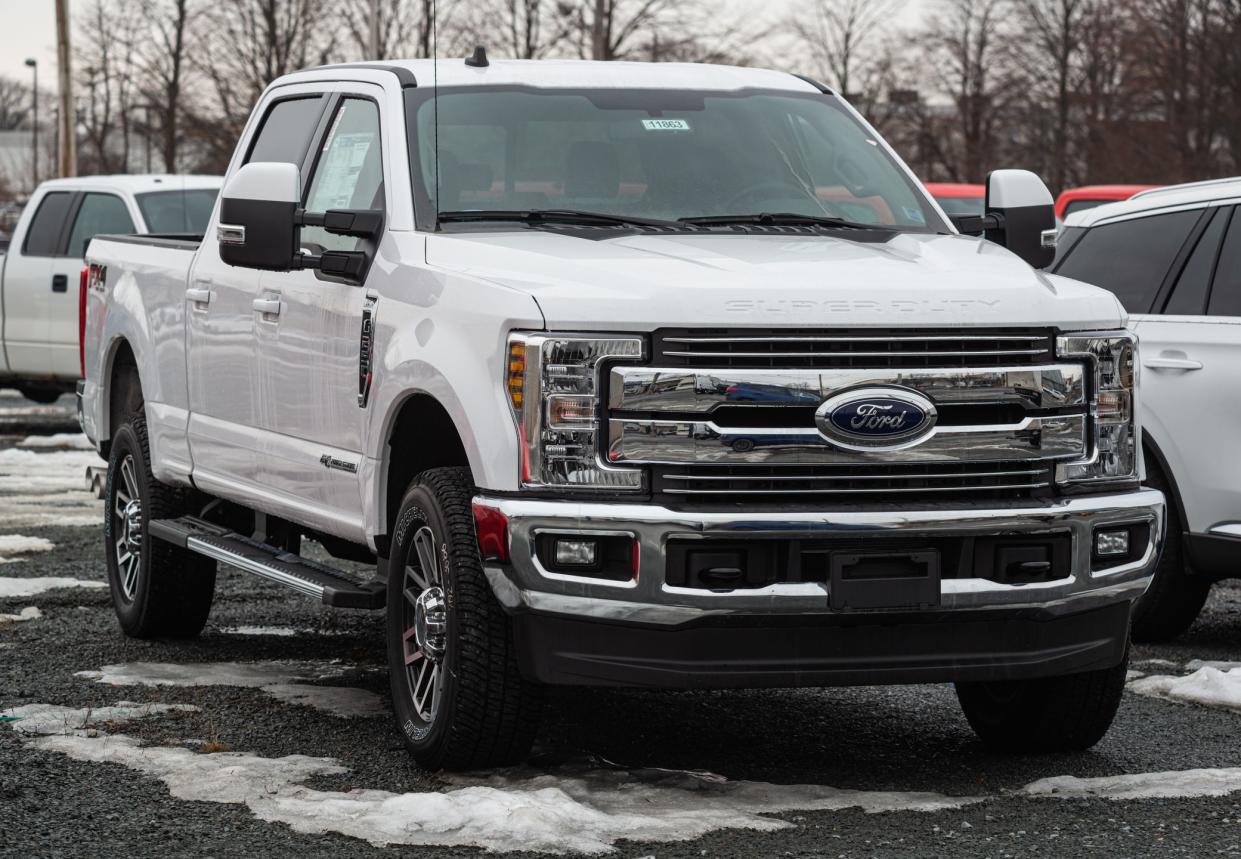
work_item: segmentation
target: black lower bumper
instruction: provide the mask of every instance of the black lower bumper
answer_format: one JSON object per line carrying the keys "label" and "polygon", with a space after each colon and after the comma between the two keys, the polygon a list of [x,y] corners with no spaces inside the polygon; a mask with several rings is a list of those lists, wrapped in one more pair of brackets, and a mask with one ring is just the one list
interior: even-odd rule
{"label": "black lower bumper", "polygon": [[513,616],[521,669],[527,677],[545,684],[674,688],[768,687],[878,685],[1031,678],[1110,668],[1121,662],[1127,645],[1131,603],[1121,602],[1075,614],[1054,616],[1031,610],[932,611],[902,614],[868,614],[778,618],[753,616],[705,619],[695,625],[666,629],[530,613]]}

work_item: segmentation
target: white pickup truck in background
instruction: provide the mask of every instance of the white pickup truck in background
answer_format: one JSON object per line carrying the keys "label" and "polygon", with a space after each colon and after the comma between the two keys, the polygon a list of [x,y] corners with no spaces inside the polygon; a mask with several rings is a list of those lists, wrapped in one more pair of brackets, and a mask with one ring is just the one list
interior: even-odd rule
{"label": "white pickup truck in background", "polygon": [[[120,627],[133,636],[196,636],[209,614],[220,561],[345,608],[387,609],[393,709],[409,750],[427,767],[475,767],[520,759],[530,749],[545,684],[719,687],[953,682],[971,726],[996,748],[1042,751],[1088,748],[1108,730],[1124,687],[1131,607],[1147,588],[1163,534],[1163,495],[1142,486],[1133,337],[1112,294],[1035,270],[1051,261],[1042,234],[1054,225],[1051,195],[1032,173],[999,170],[989,178],[986,211],[961,235],[881,137],[839,96],[806,79],[766,70],[672,64],[488,61],[472,59],[333,66],[283,76],[268,87],[244,129],[204,242],[137,236],[97,238],[90,246],[82,427],[109,462],[104,549]],[[366,582],[301,554],[307,538],[337,557],[373,563],[378,576]]]}
{"label": "white pickup truck in background", "polygon": [[92,238],[98,234],[150,233],[168,235],[202,236],[221,183],[220,177],[165,175],[112,175],[50,180],[37,187],[16,226],[7,252],[0,260],[0,387],[14,387],[36,402],[50,402],[72,389],[82,372],[79,350],[79,325],[80,285],[84,254]]}

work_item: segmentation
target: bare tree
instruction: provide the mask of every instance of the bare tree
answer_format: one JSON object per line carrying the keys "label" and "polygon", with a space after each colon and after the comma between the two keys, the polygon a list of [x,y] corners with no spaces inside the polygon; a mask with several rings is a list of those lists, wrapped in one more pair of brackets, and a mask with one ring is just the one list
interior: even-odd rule
{"label": "bare tree", "polygon": [[0,77],[0,130],[13,130],[26,127],[30,120],[32,101],[32,96],[30,86],[7,77]]}
{"label": "bare tree", "polygon": [[[148,117],[153,110],[158,122],[161,158],[166,171],[177,171],[180,145],[181,117],[185,84],[188,71],[192,24],[201,8],[199,0],[141,0],[141,15],[146,27],[140,47],[145,112]],[[154,130],[147,128],[147,135]]]}
{"label": "bare tree", "polygon": [[[85,97],[77,118],[84,131],[86,151],[82,153],[82,167],[89,172],[123,172],[128,169],[134,118],[134,105],[137,98],[136,86],[135,49],[141,20],[135,0],[94,0],[87,6],[85,19],[79,19],[82,37],[78,40],[77,59],[78,84]],[[99,33],[106,33],[108,38],[96,38]]]}
{"label": "bare tree", "polygon": [[789,27],[827,82],[849,98],[854,98],[865,71],[877,61],[875,43],[900,7],[904,5],[903,0],[815,0],[808,9],[802,9],[789,19]]}

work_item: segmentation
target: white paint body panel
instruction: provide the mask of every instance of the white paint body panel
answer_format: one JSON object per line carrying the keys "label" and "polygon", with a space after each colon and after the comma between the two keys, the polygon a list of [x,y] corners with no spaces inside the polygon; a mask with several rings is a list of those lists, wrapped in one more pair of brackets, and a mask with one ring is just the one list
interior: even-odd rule
{"label": "white paint body panel", "polygon": [[[454,420],[478,486],[495,491],[517,491],[520,455],[504,382],[509,331],[536,329],[646,332],[661,326],[720,325],[756,327],[822,325],[855,327],[1045,325],[1069,330],[1122,327],[1124,314],[1110,293],[1036,272],[999,246],[963,236],[902,235],[883,246],[833,237],[745,236],[632,236],[594,241],[536,231],[430,234],[415,231],[402,93],[391,71],[328,68],[290,75],[269,87],[247,125],[228,175],[233,176],[266,103],[276,94],[336,90],[368,93],[380,103],[388,226],[364,288],[323,282],[310,273],[264,274],[224,266],[210,238],[196,254],[101,240],[92,247],[91,260],[109,266],[107,293],[91,296],[84,423],[97,444],[107,440],[108,357],[121,337],[129,341],[137,357],[151,422],[159,421],[162,435],[153,452],[158,477],[183,482],[324,532],[365,543],[387,532],[385,475],[390,433],[403,403],[418,393],[433,396]],[[438,80],[444,85],[517,83],[535,86],[714,88],[753,86],[813,92],[812,86],[786,73],[692,65],[500,61],[483,70],[441,61]],[[357,405],[357,368],[361,303],[368,292],[376,296],[373,386],[367,408]],[[283,302],[279,322],[267,329],[250,302],[271,292]],[[183,293],[205,279],[212,294],[206,310],[195,310]],[[318,460],[324,453],[358,464],[357,475],[324,468]],[[433,80],[430,61],[402,62],[426,86]],[[186,353],[174,356],[166,343],[180,337]],[[179,385],[164,374],[185,376]]]}

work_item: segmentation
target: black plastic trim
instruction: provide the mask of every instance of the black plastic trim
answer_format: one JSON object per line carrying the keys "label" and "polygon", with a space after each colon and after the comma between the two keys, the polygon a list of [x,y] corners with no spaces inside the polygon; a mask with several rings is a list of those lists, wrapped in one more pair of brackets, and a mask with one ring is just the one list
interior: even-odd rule
{"label": "black plastic trim", "polygon": [[814,87],[824,94],[828,95],[837,96],[836,92],[816,79],[806,75],[791,73],[794,77]]}
{"label": "black plastic trim", "polygon": [[1185,533],[1184,539],[1189,552],[1191,564],[1194,570],[1211,579],[1241,578],[1241,538],[1217,534],[1201,534]]}
{"label": "black plastic trim", "polygon": [[337,64],[314,67],[305,71],[333,71],[341,69],[381,71],[393,74],[397,77],[399,85],[403,88],[417,88],[418,84],[416,77],[410,69],[400,66],[382,64],[360,63],[350,63],[346,64]]}

